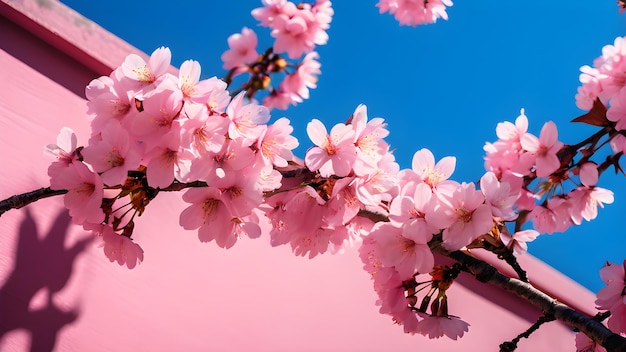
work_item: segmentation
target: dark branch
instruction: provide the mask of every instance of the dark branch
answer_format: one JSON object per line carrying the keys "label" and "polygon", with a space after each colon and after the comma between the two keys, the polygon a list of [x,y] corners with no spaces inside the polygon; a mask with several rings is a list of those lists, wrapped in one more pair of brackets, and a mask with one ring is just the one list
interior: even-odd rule
{"label": "dark branch", "polygon": [[553,316],[543,315],[532,325],[527,330],[520,334],[512,340],[505,342],[500,345],[500,352],[513,352],[517,347],[517,343],[523,338],[527,338],[534,332],[542,325],[547,322],[554,321],[555,319]]}
{"label": "dark branch", "polygon": [[9,210],[14,209],[18,209],[23,207],[40,199],[60,195],[67,193],[67,190],[53,190],[48,187],[46,188],[42,188],[29,192],[17,195],[15,195],[1,201],[0,202],[0,216]]}
{"label": "dark branch", "polygon": [[[18,209],[44,198],[66,194],[68,190],[53,190],[48,187],[46,188],[42,188],[29,192],[12,196],[4,200],[0,201],[0,216],[10,209]],[[200,181],[195,181],[187,183],[182,183],[178,181],[174,181],[171,185],[166,188],[158,190],[164,192],[179,191],[188,188],[207,187],[206,182]],[[120,188],[120,186],[110,187],[113,188]]]}
{"label": "dark branch", "polygon": [[592,317],[586,316],[542,292],[526,282],[503,275],[494,267],[485,262],[460,251],[449,252],[442,247],[440,238],[436,238],[429,244],[432,251],[456,260],[468,272],[482,282],[491,284],[523,298],[537,308],[541,309],[546,316],[550,316],[578,330],[606,348],[608,352],[626,352],[626,338],[612,332],[601,323]]}

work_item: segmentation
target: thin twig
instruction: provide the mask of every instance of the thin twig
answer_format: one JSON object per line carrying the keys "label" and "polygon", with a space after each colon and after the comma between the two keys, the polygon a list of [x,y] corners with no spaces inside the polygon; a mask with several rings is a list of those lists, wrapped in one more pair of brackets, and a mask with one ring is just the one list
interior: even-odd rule
{"label": "thin twig", "polygon": [[555,319],[553,316],[543,315],[530,327],[525,331],[521,333],[516,337],[513,340],[505,342],[500,345],[500,352],[513,352],[517,347],[517,343],[523,338],[528,338],[534,332],[542,325],[547,322],[554,321]]}

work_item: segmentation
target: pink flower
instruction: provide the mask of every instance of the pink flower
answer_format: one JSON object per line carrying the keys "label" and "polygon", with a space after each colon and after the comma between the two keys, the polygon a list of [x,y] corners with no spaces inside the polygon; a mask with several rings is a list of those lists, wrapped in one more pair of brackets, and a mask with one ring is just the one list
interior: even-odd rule
{"label": "pink flower", "polygon": [[241,92],[231,101],[226,111],[230,122],[228,130],[228,134],[231,139],[236,139],[242,137],[252,142],[258,138],[264,130],[265,126],[261,126],[268,122],[270,118],[269,110],[265,106],[254,104],[248,104],[244,105],[243,100],[245,96],[245,92]]}
{"label": "pink flower", "polygon": [[596,218],[598,213],[598,206],[603,207],[604,204],[611,204],[614,200],[613,192],[609,190],[595,186],[599,176],[596,163],[588,162],[581,166],[579,176],[583,186],[577,188],[569,194],[571,201],[571,207],[570,212],[573,223],[578,225],[582,223],[582,219],[590,221]]}
{"label": "pink flower", "polygon": [[133,269],[137,264],[143,262],[143,250],[139,245],[126,236],[117,234],[111,226],[103,226],[102,235],[102,242],[100,246],[103,247],[104,252],[111,262],[115,261],[120,265],[126,265],[129,269]]}
{"label": "pink flower", "polygon": [[279,89],[272,89],[270,93],[263,99],[262,104],[269,109],[275,109],[286,110],[290,105],[295,105],[303,101],[299,96],[295,95],[290,92],[283,92],[279,86]]}
{"label": "pink flower", "polygon": [[588,337],[588,336],[581,332],[577,332],[575,336],[575,342],[576,352],[606,352],[606,349]]}
{"label": "pink flower", "polygon": [[306,186],[286,192],[280,193],[265,200],[271,209],[265,213],[272,225],[270,245],[275,246],[290,243],[294,254],[303,256],[308,254],[309,259],[326,252],[330,243],[341,244],[348,236],[347,230],[342,226],[335,229],[329,228],[325,225],[323,220],[328,210],[325,206],[326,203],[311,186]]}
{"label": "pink flower", "polygon": [[355,217],[361,209],[362,205],[356,195],[356,191],[354,187],[354,177],[346,177],[336,181],[330,198],[327,202],[328,212],[324,219],[325,226],[334,228],[343,227]]}
{"label": "pink flower", "polygon": [[534,162],[532,158],[527,157],[521,146],[520,139],[527,133],[528,125],[528,120],[524,113],[524,109],[520,109],[520,114],[516,119],[514,124],[507,121],[498,123],[496,127],[496,133],[499,140],[493,143],[486,143],[483,149],[487,153],[485,157],[485,169],[494,173],[499,179],[506,173],[512,173],[521,176],[528,174]]}
{"label": "pink flower", "polygon": [[579,77],[580,82],[584,84],[577,89],[577,93],[575,97],[577,106],[581,109],[586,110],[591,110],[594,102],[602,90],[599,80],[597,78],[600,74],[598,70],[587,65],[583,65],[580,69],[582,73]]}
{"label": "pink flower", "polygon": [[391,193],[395,188],[398,182],[397,175],[399,171],[399,166],[395,161],[393,154],[387,152],[378,163],[376,169],[373,173],[356,178],[354,182],[356,190],[356,195],[362,204],[374,212],[383,213],[387,212],[387,207],[393,196]]}
{"label": "pink flower", "polygon": [[226,69],[230,69],[250,63],[255,61],[259,56],[256,50],[256,48],[258,41],[257,37],[254,31],[244,26],[241,33],[237,33],[229,36],[228,40],[229,50],[228,50],[222,54],[221,58],[224,63],[223,68]]}
{"label": "pink flower", "polygon": [[226,135],[228,128],[229,120],[217,115],[210,115],[206,106],[194,104],[189,106],[185,106],[185,112],[188,119],[183,119],[181,126],[181,144],[190,149],[193,154],[197,156],[203,156],[209,153],[218,153],[224,146],[226,142]]}
{"label": "pink flower", "polygon": [[255,9],[252,14],[263,23],[261,24],[272,28],[271,34],[276,40],[274,44],[274,51],[278,53],[286,52],[290,58],[295,59],[301,56],[302,54],[311,52],[316,45],[321,45],[326,44],[329,35],[326,32],[332,19],[333,12],[330,1],[324,0],[319,0],[312,6],[306,3],[302,3],[297,6],[293,2],[277,1],[263,1],[266,7],[262,9]]}
{"label": "pink flower", "polygon": [[312,171],[319,170],[321,177],[327,177],[334,175],[342,177],[350,174],[353,165],[356,158],[356,148],[354,144],[354,131],[351,127],[344,124],[338,124],[333,127],[330,134],[328,134],[326,128],[321,121],[314,119],[307,126],[307,134],[316,146],[308,150],[305,156],[305,162],[308,168]]}
{"label": "pink flower", "polygon": [[620,130],[626,130],[626,89],[622,89],[619,93],[612,98],[606,114],[607,119],[616,123],[615,129]]}
{"label": "pink flower", "polygon": [[453,6],[452,1],[448,0],[430,0],[426,1],[420,0],[380,0],[376,6],[380,8],[380,13],[389,12],[399,21],[401,25],[407,25],[416,26],[420,24],[425,24],[434,23],[439,18],[447,19],[446,6]]}
{"label": "pink flower", "polygon": [[48,169],[48,174],[51,178],[51,187],[54,189],[62,189],[64,188],[53,185],[52,180],[56,181],[61,173],[65,172],[66,168],[70,166],[73,162],[78,161],[78,156],[76,152],[77,144],[77,138],[73,130],[67,127],[63,127],[57,137],[57,144],[50,144],[45,146],[44,153],[48,154],[55,157],[56,161],[52,162]]}
{"label": "pink flower", "polygon": [[551,234],[555,232],[563,232],[567,230],[572,223],[570,212],[571,204],[569,199],[558,197],[554,197],[549,199],[547,206],[536,206],[529,214],[528,219],[532,221],[534,228],[541,233]]}
{"label": "pink flower", "polygon": [[[426,214],[434,211],[437,201],[428,185],[424,183],[419,183],[414,188],[413,192],[405,193],[406,188],[403,188],[402,193],[391,202],[389,213],[390,222],[395,226],[405,228],[402,234],[409,237],[414,236],[428,238],[428,242],[433,234],[439,231],[437,227],[427,221]],[[411,234],[403,234],[410,230]]]}
{"label": "pink flower", "polygon": [[256,19],[261,22],[260,25],[267,27],[271,26],[272,22],[274,21],[275,17],[284,12],[283,7],[285,7],[287,3],[287,0],[262,0],[264,7],[258,8],[252,10],[252,16]]}
{"label": "pink flower", "polygon": [[532,230],[522,230],[517,232],[511,237],[507,234],[501,234],[500,238],[506,247],[513,250],[514,254],[518,256],[526,252],[528,247],[527,243],[532,241],[539,236],[539,232]]}
{"label": "pink flower", "polygon": [[286,167],[293,158],[292,150],[298,146],[298,141],[295,137],[291,135],[293,128],[287,118],[284,117],[279,119],[271,125],[270,124],[259,140],[259,148],[263,157],[270,163],[278,167]]}
{"label": "pink flower", "polygon": [[211,94],[211,92],[214,88],[214,82],[210,79],[200,81],[201,69],[200,64],[194,60],[186,60],[181,66],[179,70],[178,86],[187,100],[201,104],[205,103]]}
{"label": "pink flower", "polygon": [[70,164],[60,172],[51,178],[51,189],[65,189],[69,191],[64,195],[64,205],[69,211],[74,223],[78,224],[89,223],[99,223],[103,221],[105,217],[101,207],[104,190],[102,181],[99,175],[93,172],[83,163],[77,161]]}
{"label": "pink flower", "polygon": [[443,244],[446,249],[451,250],[457,250],[469,244],[480,235],[485,234],[490,231],[493,225],[493,217],[489,205],[484,203],[485,199],[482,193],[475,189],[474,183],[464,183],[451,193],[437,193],[440,203],[440,207],[426,214],[426,220],[440,228],[444,228],[443,235]]}
{"label": "pink flower", "polygon": [[207,81],[210,88],[210,93],[205,105],[208,109],[211,115],[218,115],[224,112],[231,99],[230,95],[227,89],[227,84],[223,81],[215,77],[212,77],[205,81]]}
{"label": "pink flower", "polygon": [[418,329],[422,335],[427,336],[431,339],[435,338],[439,338],[445,335],[451,339],[456,340],[464,335],[469,329],[469,324],[457,317],[453,316],[432,316],[425,313],[418,312],[417,314],[424,319],[419,322]]}
{"label": "pink flower", "polygon": [[415,153],[412,160],[412,169],[422,180],[433,188],[435,188],[441,183],[449,178],[455,169],[456,159],[457,158],[448,156],[443,158],[435,165],[435,161],[434,156],[430,150],[423,148]]}
{"label": "pink flower", "polygon": [[514,220],[517,216],[513,208],[517,199],[519,198],[519,190],[513,190],[510,184],[506,182],[500,182],[497,178],[495,174],[491,172],[487,172],[480,178],[480,186],[481,190],[484,195],[486,200],[490,207],[494,217],[497,217],[507,221]]}
{"label": "pink flower", "polygon": [[146,154],[145,159],[148,160],[146,167],[146,174],[148,183],[151,187],[158,188],[167,188],[176,178],[185,180],[190,171],[192,155],[188,150],[181,149],[179,127],[168,133],[163,135],[159,145]]}
{"label": "pink flower", "polygon": [[382,264],[396,269],[401,279],[409,279],[416,273],[428,273],[433,269],[434,261],[434,257],[428,246],[428,241],[432,238],[432,234],[427,231],[420,231],[418,222],[412,222],[404,231],[388,223],[382,223],[375,225],[370,234],[374,239],[379,247],[377,251]]}
{"label": "pink flower", "polygon": [[615,154],[621,152],[626,153],[626,137],[620,134],[614,136],[610,143],[611,148]]}
{"label": "pink flower", "polygon": [[135,93],[131,88],[121,82],[131,80],[126,77],[120,76],[120,70],[119,68],[112,72],[110,77],[105,76],[92,80],[86,88],[85,93],[88,99],[87,105],[88,109],[88,114],[93,117],[91,123],[92,135],[97,135],[108,123],[112,118],[122,122],[128,115],[137,110],[131,109],[131,101]]}
{"label": "pink flower", "polygon": [[225,202],[224,194],[218,189],[214,187],[190,189],[183,196],[183,200],[192,204],[180,214],[179,223],[185,230],[191,230],[198,229],[198,237],[201,242],[209,242],[215,240],[216,244],[221,247],[227,249],[233,246],[241,235],[246,235],[251,238],[257,238],[260,234],[260,229],[257,223],[247,217],[244,218],[234,215]]}
{"label": "pink flower", "polygon": [[123,184],[126,180],[128,171],[136,169],[139,166],[141,157],[138,151],[134,149],[127,131],[116,121],[112,119],[102,131],[100,140],[92,139],[89,146],[85,147],[82,152],[86,162],[92,165],[93,169],[97,172],[101,173],[102,180],[106,185],[113,186]]}
{"label": "pink flower", "polygon": [[600,271],[601,279],[605,282],[606,286],[597,293],[597,299],[595,302],[599,309],[611,311],[611,315],[607,323],[609,329],[616,333],[626,333],[626,260],[620,265],[608,262]]}
{"label": "pink flower", "polygon": [[297,67],[296,71],[284,78],[280,85],[280,91],[286,94],[292,94],[297,96],[302,99],[309,99],[309,88],[316,88],[317,79],[317,75],[321,74],[320,69],[321,65],[317,60],[320,56],[315,52],[311,52],[305,56],[301,63]]}
{"label": "pink flower", "polygon": [[143,111],[138,114],[133,118],[131,132],[145,143],[148,144],[148,149],[160,143],[160,139],[165,133],[169,132],[175,119],[177,119],[183,106],[183,94],[178,85],[178,81],[173,75],[165,75],[159,82],[155,89],[148,92],[144,95],[142,103]]}
{"label": "pink flower", "polygon": [[376,172],[378,163],[385,155],[388,151],[389,147],[383,138],[389,134],[383,119],[381,118],[374,118],[368,122],[367,109],[366,105],[359,105],[355,110],[352,116],[350,123],[353,127],[355,131],[357,156],[353,168],[356,175],[362,176],[374,173]]}
{"label": "pink flower", "polygon": [[134,80],[145,83],[153,83],[166,72],[169,67],[171,59],[171,53],[169,48],[162,47],[155,50],[151,55],[147,64],[139,55],[131,54],[127,56],[121,67],[125,76]]}
{"label": "pink flower", "polygon": [[548,121],[542,128],[539,138],[527,133],[523,135],[520,141],[521,144],[524,149],[534,154],[536,158],[536,173],[538,177],[547,177],[560,167],[560,161],[557,154],[563,145],[564,144],[558,141],[558,134],[556,125],[552,121]]}

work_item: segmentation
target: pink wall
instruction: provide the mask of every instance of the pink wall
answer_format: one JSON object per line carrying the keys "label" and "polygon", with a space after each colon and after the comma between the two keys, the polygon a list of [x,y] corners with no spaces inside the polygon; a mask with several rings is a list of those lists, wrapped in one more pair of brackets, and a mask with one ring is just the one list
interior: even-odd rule
{"label": "pink wall", "polygon": [[[342,255],[327,255],[311,260],[293,256],[287,247],[270,248],[268,238],[240,241],[228,251],[198,241],[195,232],[182,230],[176,223],[183,204],[174,194],[161,194],[137,222],[136,237],[145,251],[145,261],[132,271],[108,262],[98,245],[99,241],[72,224],[62,206],[62,198],[49,198],[23,209],[11,211],[0,217],[0,351],[52,350],[67,351],[170,351],[174,350],[205,351],[402,351],[497,350],[498,345],[528,328],[541,313],[517,298],[464,276],[450,291],[450,310],[471,324],[470,333],[458,341],[433,340],[406,335],[374,306],[376,297],[367,273],[362,270],[355,248]],[[90,80],[107,71],[135,49],[57,2],[15,1],[0,1],[0,173],[0,199],[47,185],[46,169],[51,159],[42,154],[44,144],[53,143],[61,126],[72,126],[84,144],[88,135],[88,122],[84,116],[83,88]],[[592,294],[528,256],[524,264],[539,285],[552,285],[562,301],[593,307]],[[520,345],[519,351],[573,351],[573,333],[559,323],[550,323]]]}

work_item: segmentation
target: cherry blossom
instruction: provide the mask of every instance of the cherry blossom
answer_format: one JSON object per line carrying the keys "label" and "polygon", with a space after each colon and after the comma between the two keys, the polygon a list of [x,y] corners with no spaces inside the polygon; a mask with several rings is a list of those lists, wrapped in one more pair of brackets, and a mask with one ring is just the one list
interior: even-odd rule
{"label": "cherry blossom", "polygon": [[419,312],[418,315],[424,319],[419,322],[418,329],[421,334],[430,338],[439,338],[445,335],[446,336],[451,339],[456,340],[464,335],[469,329],[469,324],[457,317],[453,316],[433,316]]}
{"label": "cherry blossom", "polygon": [[443,157],[436,165],[434,156],[430,150],[423,148],[414,154],[412,161],[412,169],[420,178],[422,180],[433,188],[436,188],[440,183],[449,184],[449,182],[445,182],[451,175],[455,169],[456,161],[456,157]]}
{"label": "cherry blossom", "polygon": [[528,248],[527,243],[532,241],[539,236],[539,232],[531,229],[527,230],[522,230],[515,232],[513,236],[509,236],[508,234],[501,234],[500,238],[506,247],[513,251],[516,256],[518,256],[526,252]]}
{"label": "cherry blossom", "polygon": [[196,102],[201,104],[207,101],[215,84],[211,79],[200,81],[201,68],[199,63],[194,60],[185,60],[179,69],[178,86],[185,98],[191,101]]}
{"label": "cherry blossom", "polygon": [[[57,144],[50,144],[45,146],[44,151],[47,154],[56,158],[55,162],[52,162],[48,169],[48,174],[51,178],[51,182],[55,182],[61,178],[60,174],[75,161],[78,161],[78,154],[76,153],[77,145],[77,138],[73,130],[67,127],[63,127],[57,137]],[[61,189],[64,187],[55,186],[51,184],[52,189]]]}
{"label": "cherry blossom", "polygon": [[513,208],[517,199],[519,198],[519,189],[513,189],[509,183],[504,181],[500,183],[495,174],[491,172],[487,172],[480,178],[480,188],[484,195],[487,203],[490,206],[493,216],[506,220],[514,220],[517,216]]}
{"label": "cherry blossom", "polygon": [[578,332],[575,336],[575,342],[576,352],[606,352],[606,349],[591,339],[586,335],[582,333]]}
{"label": "cherry blossom", "polygon": [[490,231],[493,225],[493,217],[489,205],[484,203],[485,199],[482,193],[475,189],[474,183],[463,183],[451,193],[438,193],[437,195],[440,201],[440,205],[435,211],[430,213],[428,220],[440,228],[444,228],[443,235],[443,243],[444,247],[450,250],[458,250],[472,242],[477,237]]}
{"label": "cherry blossom", "polygon": [[386,128],[383,118],[375,118],[369,121],[367,115],[367,107],[361,104],[357,107],[352,115],[350,123],[353,127],[355,131],[357,158],[353,167],[355,174],[360,176],[375,173],[379,162],[385,156],[389,149],[389,145],[383,140],[389,133]]}
{"label": "cherry blossom", "polygon": [[116,121],[112,119],[102,131],[100,135],[100,139],[92,139],[90,144],[80,152],[84,157],[86,162],[92,165],[94,170],[101,174],[102,179],[105,184],[112,186],[124,183],[126,179],[128,171],[136,169],[140,163],[141,156],[131,143],[130,137],[127,131]]}
{"label": "cherry blossom", "polygon": [[322,177],[329,177],[330,175],[343,176],[347,176],[351,171],[356,158],[356,148],[354,144],[354,131],[351,127],[344,124],[336,124],[329,134],[321,121],[314,119],[307,126],[307,132],[311,140],[317,146],[308,150],[305,157],[305,162],[308,168],[312,171],[319,171]]}
{"label": "cherry blossom", "polygon": [[121,67],[125,76],[134,80],[144,83],[153,83],[161,76],[166,73],[171,61],[171,52],[168,48],[162,47],[155,50],[150,57],[148,63],[136,54],[130,54],[125,60]]}
{"label": "cherry blossom", "polygon": [[120,265],[126,265],[129,269],[133,269],[137,264],[142,262],[144,258],[144,253],[142,248],[128,237],[123,235],[118,234],[109,226],[103,226],[101,232],[102,243],[100,245],[103,249],[104,252],[111,262],[115,261]]}
{"label": "cherry blossom", "polygon": [[78,224],[89,223],[99,223],[103,221],[105,216],[101,208],[104,188],[102,180],[98,174],[93,172],[84,164],[80,162],[73,162],[57,174],[51,174],[51,189],[64,189],[68,191],[64,196],[64,205],[68,209],[74,223]]}
{"label": "cherry blossom", "polygon": [[401,278],[406,279],[412,277],[416,272],[421,273],[427,273],[432,270],[434,263],[434,257],[428,246],[428,242],[432,237],[432,233],[416,230],[417,223],[413,222],[405,231],[387,223],[379,223],[375,225],[370,234],[374,239],[379,247],[378,252],[381,263],[386,266],[393,267],[397,270]]}
{"label": "cherry blossom", "polygon": [[560,161],[557,155],[557,153],[563,145],[558,139],[557,127],[552,121],[548,121],[542,128],[539,138],[527,133],[523,135],[520,141],[521,144],[524,149],[534,154],[536,163],[535,169],[538,177],[546,177],[555,171],[560,167]]}
{"label": "cherry blossom", "polygon": [[180,213],[180,225],[187,230],[198,230],[198,237],[201,242],[209,242],[214,240],[218,246],[227,249],[233,246],[241,235],[246,235],[252,238],[260,236],[260,230],[257,224],[247,218],[236,216],[227,205],[222,191],[214,187],[209,187],[202,189],[190,189],[183,196],[183,200],[192,204]]}
{"label": "cherry blossom", "polygon": [[604,204],[611,204],[614,200],[613,192],[600,187],[595,186],[598,180],[599,174],[595,163],[589,162],[581,166],[579,174],[580,180],[583,186],[577,188],[570,193],[572,207],[570,212],[572,221],[577,225],[581,224],[583,219],[590,221],[596,218],[598,213],[597,210],[598,206],[603,207]]}
{"label": "cherry blossom", "polygon": [[406,25],[415,26],[422,24],[434,23],[439,18],[447,19],[446,6],[450,7],[454,4],[449,0],[430,0],[426,1],[418,0],[380,0],[376,6],[380,8],[380,13],[391,12],[401,25]]}
{"label": "cherry blossom", "polygon": [[259,55],[256,50],[258,40],[255,32],[247,27],[244,27],[241,33],[234,34],[228,37],[229,50],[228,50],[222,54],[221,58],[224,63],[223,67],[226,69],[230,69],[245,65],[247,63],[252,62],[257,59]]}
{"label": "cherry blossom", "polygon": [[291,135],[293,129],[288,119],[283,117],[267,127],[266,131],[262,135],[259,139],[258,147],[260,150],[262,155],[269,163],[279,167],[286,167],[289,161],[293,159],[293,155],[292,150],[296,148],[299,144],[296,138]]}
{"label": "cherry blossom", "polygon": [[597,293],[597,298],[596,303],[598,309],[611,311],[611,315],[607,323],[608,327],[616,333],[626,333],[626,260],[624,260],[621,265],[608,262],[600,271],[600,275],[606,286]]}
{"label": "cherry blossom", "polygon": [[246,93],[242,92],[235,97],[228,106],[226,112],[230,121],[228,132],[229,137],[233,139],[243,137],[251,141],[255,141],[260,136],[264,129],[263,125],[269,121],[270,117],[269,110],[265,107],[261,105],[251,104],[244,104],[243,100]]}
{"label": "cherry blossom", "polygon": [[309,88],[316,88],[317,75],[321,74],[320,68],[321,64],[318,62],[319,56],[315,51],[307,54],[299,65],[294,73],[288,75],[280,84],[280,91],[284,93],[297,96],[299,98],[294,98],[294,101],[298,101],[298,99],[309,99]]}

